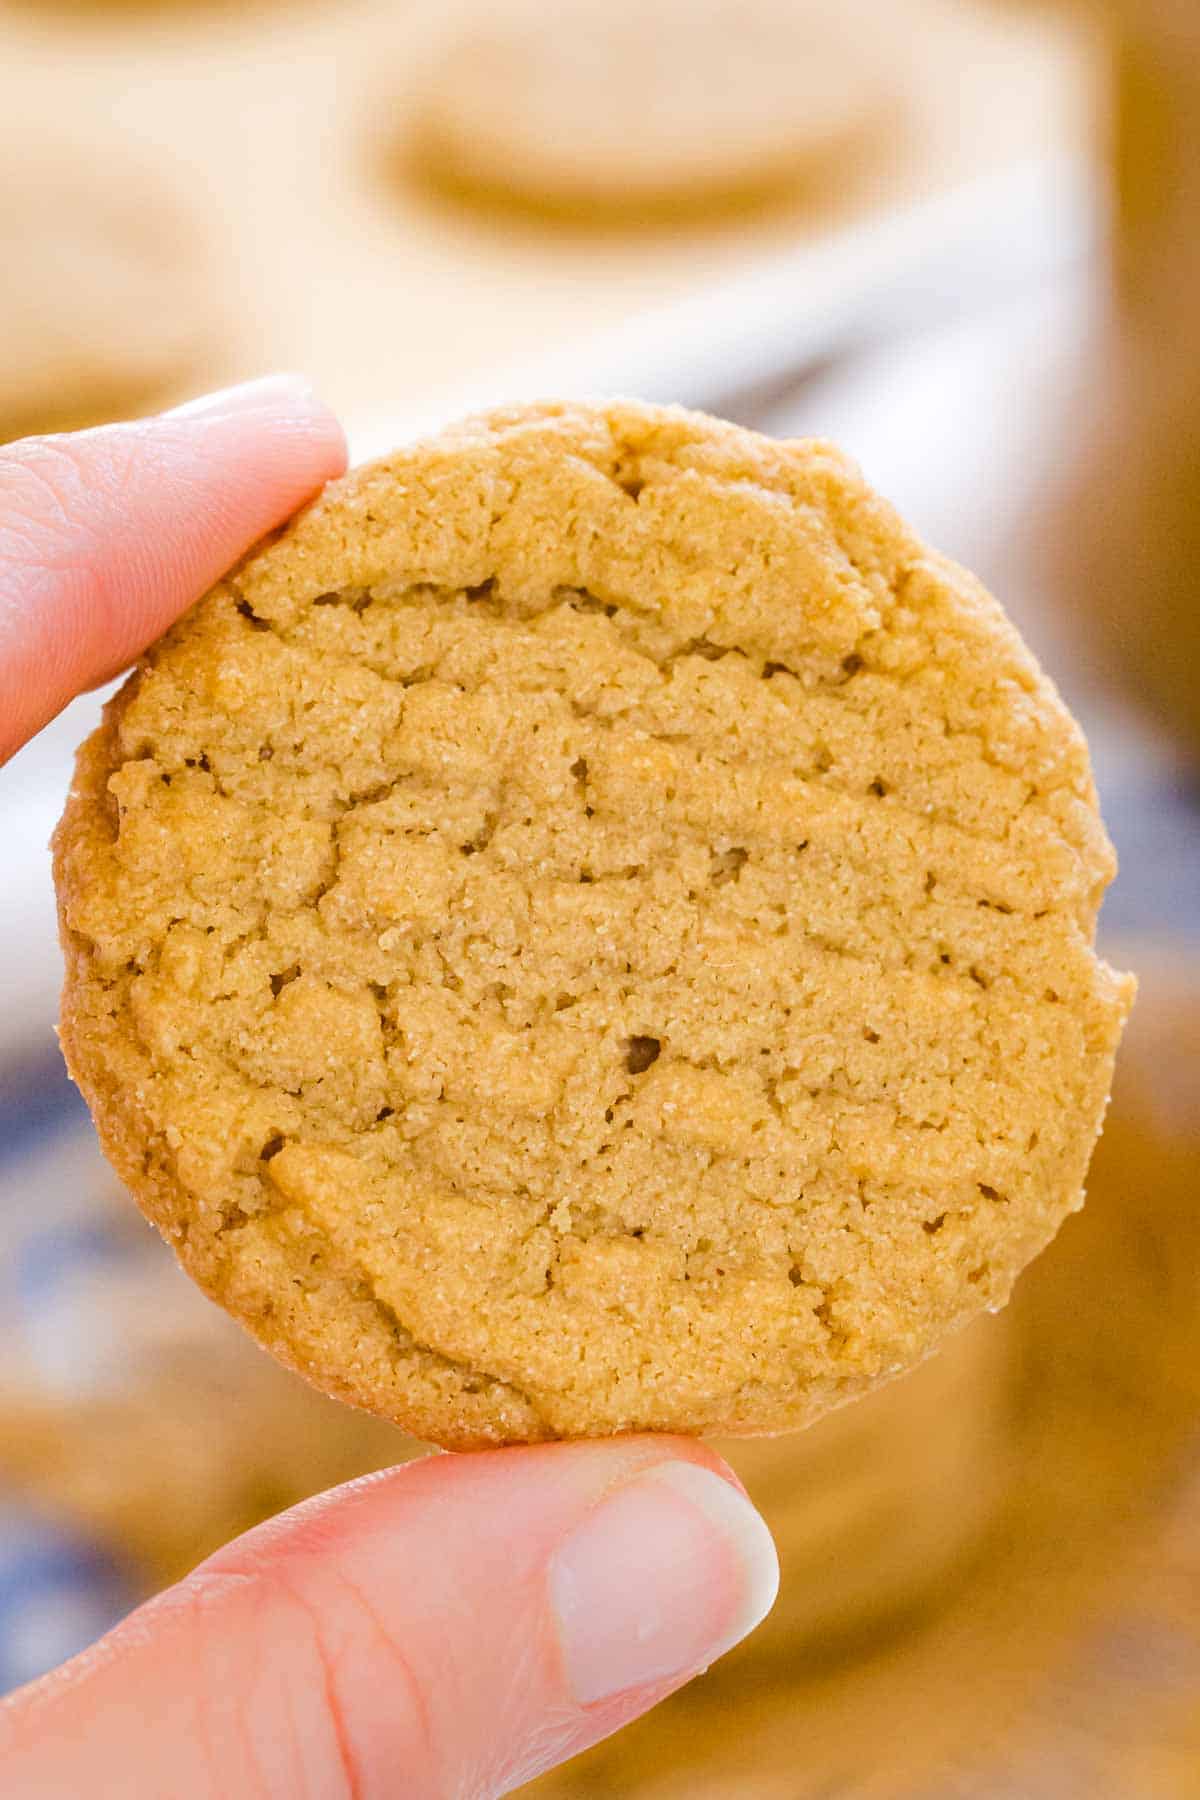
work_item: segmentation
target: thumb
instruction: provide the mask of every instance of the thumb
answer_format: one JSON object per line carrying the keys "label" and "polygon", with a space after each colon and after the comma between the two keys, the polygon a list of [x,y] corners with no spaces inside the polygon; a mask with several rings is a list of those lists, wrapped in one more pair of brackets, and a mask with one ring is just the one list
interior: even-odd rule
{"label": "thumb", "polygon": [[13,1696],[0,1714],[0,1755],[11,1800],[171,1794],[174,1800],[250,1795],[277,1800],[394,1797],[477,1800],[506,1793],[647,1709],[734,1644],[765,1615],[777,1589],[777,1562],[766,1528],[720,1459],[693,1442],[646,1437],[455,1456],[436,1455],[323,1495],[237,1541],[63,1669]]}
{"label": "thumb", "polygon": [[345,444],[338,424],[299,377],[280,376],[229,389],[153,418],[62,436],[29,439],[0,447],[0,763],[79,691],[119,672],[260,537],[277,526],[345,465]]}

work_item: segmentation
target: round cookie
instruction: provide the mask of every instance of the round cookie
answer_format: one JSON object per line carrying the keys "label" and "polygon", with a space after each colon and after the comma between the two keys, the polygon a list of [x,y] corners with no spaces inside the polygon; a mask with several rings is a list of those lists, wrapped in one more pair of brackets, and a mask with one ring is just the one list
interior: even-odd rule
{"label": "round cookie", "polygon": [[146,409],[181,389],[211,347],[216,334],[206,266],[188,210],[137,153],[117,141],[100,144],[19,134],[9,143],[6,164],[21,177],[0,183],[0,232],[10,269],[20,274],[0,284],[0,442],[31,433],[79,428]]}
{"label": "round cookie", "polygon": [[500,6],[458,8],[424,59],[409,132],[419,162],[442,180],[551,210],[629,212],[731,199],[778,186],[848,147],[880,114],[886,95],[877,64],[851,19],[806,0],[663,0],[652,7],[626,0],[580,0],[549,17],[543,0],[505,0]]}
{"label": "round cookie", "polygon": [[994,601],[965,573],[925,549],[830,445],[774,442],[698,414],[622,403],[497,411],[351,474],[243,563],[151,650],[82,751],[55,852],[66,965],[62,1042],[114,1165],[197,1279],[267,1345],[332,1392],[452,1446],[653,1428],[743,1434],[797,1427],[925,1357],[948,1332],[1007,1297],[1013,1278],[1078,1204],[1132,987],[1093,954],[1095,914],[1113,867],[1081,734]]}

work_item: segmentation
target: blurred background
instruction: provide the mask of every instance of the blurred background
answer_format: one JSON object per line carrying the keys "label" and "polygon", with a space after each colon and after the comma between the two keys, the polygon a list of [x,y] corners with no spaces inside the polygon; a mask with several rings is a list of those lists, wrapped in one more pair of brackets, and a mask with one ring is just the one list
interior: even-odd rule
{"label": "blurred background", "polygon": [[[1007,1313],[981,1321],[916,1374],[801,1436],[729,1450],[780,1540],[784,1582],[777,1611],[753,1640],[649,1719],[528,1791],[544,1798],[823,1800],[833,1796],[1192,1800],[1200,1793],[1200,1287],[1195,1278],[1200,1171],[1200,7],[1179,0],[279,0],[0,0],[0,440],[145,411],[268,368],[304,368],[347,421],[355,454],[376,452],[475,403],[558,394],[626,393],[708,407],[775,434],[835,437],[929,540],[973,567],[1005,602],[1086,725],[1122,869],[1102,921],[1108,954],[1143,978],[1084,1212],[1026,1277]],[[0,1690],[50,1667],[237,1531],[328,1484],[420,1451],[387,1427],[327,1402],[268,1360],[184,1280],[101,1161],[53,1040],[59,972],[46,841],[102,696],[86,696],[0,774]]]}

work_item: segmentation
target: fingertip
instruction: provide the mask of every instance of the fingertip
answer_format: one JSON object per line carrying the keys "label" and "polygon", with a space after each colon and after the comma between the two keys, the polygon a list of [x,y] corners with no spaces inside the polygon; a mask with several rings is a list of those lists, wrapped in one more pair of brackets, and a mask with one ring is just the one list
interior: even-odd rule
{"label": "fingertip", "polygon": [[727,1480],[715,1470],[694,1462],[675,1461],[661,1467],[660,1478],[679,1493],[702,1514],[714,1531],[715,1539],[732,1560],[739,1601],[729,1623],[728,1641],[722,1648],[730,1648],[756,1628],[770,1612],[778,1595],[780,1572],[778,1554],[768,1526],[741,1483]]}
{"label": "fingertip", "polygon": [[778,1559],[767,1526],[744,1494],[713,1469],[690,1459],[660,1462],[607,1493],[567,1534],[550,1560],[549,1587],[567,1681],[577,1703],[589,1707],[620,1695],[687,1680],[742,1640],[768,1613],[778,1590]]}
{"label": "fingertip", "polygon": [[347,448],[341,426],[304,376],[272,376],[210,394],[155,417],[64,436],[20,441],[0,451],[0,761],[77,693],[119,672],[260,539],[281,524],[347,466]]}
{"label": "fingertip", "polygon": [[299,371],[278,371],[197,395],[156,415],[161,418],[178,419],[196,419],[234,413],[247,414],[261,411],[267,414],[325,410],[310,379]]}
{"label": "fingertip", "polygon": [[344,472],[348,458],[346,438],[339,420],[318,394],[309,377],[297,372],[279,372],[200,395],[145,422],[152,437],[168,435],[171,441],[185,443],[216,431],[244,454],[268,451],[274,460],[294,468],[295,479],[311,488]]}
{"label": "fingertip", "polygon": [[92,1769],[126,1771],[129,1696],[135,1696],[143,1762],[207,1771],[179,1793],[246,1792],[260,1751],[270,1756],[275,1792],[339,1790],[349,1764],[365,1791],[389,1791],[401,1766],[412,1793],[507,1792],[644,1712],[723,1653],[762,1617],[775,1593],[776,1562],[764,1524],[713,1453],[693,1440],[642,1436],[419,1459],[311,1501],[208,1560],[178,1588],[152,1602],[64,1678],[25,1692],[10,1719],[10,1749],[25,1752],[25,1768],[69,1765],[71,1745],[87,1732]]}

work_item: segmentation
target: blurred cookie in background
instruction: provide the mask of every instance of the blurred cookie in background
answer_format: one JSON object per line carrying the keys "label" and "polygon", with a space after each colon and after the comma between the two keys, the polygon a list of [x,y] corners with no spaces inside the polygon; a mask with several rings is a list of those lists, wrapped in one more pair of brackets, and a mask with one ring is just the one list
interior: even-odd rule
{"label": "blurred cookie in background", "polygon": [[[57,1147],[21,1167],[0,1169],[0,1492],[78,1532],[126,1563],[147,1590],[177,1578],[231,1537],[316,1491],[418,1453],[395,1429],[324,1398],[257,1349],[223,1313],[200,1296],[99,1164],[93,1144],[86,1140]],[[38,1219],[13,1200],[22,1192],[39,1192]],[[76,1194],[60,1208],[53,1200],[70,1183]]]}
{"label": "blurred cookie in background", "polygon": [[33,433],[74,429],[150,410],[178,397],[204,373],[222,335],[215,296],[220,290],[191,202],[131,139],[75,139],[26,125],[9,113],[0,137],[5,179],[0,185],[0,252],[6,275],[0,286],[0,442]]}
{"label": "blurred cookie in background", "polygon": [[411,101],[410,160],[427,176],[462,193],[563,216],[653,217],[762,198],[819,170],[828,175],[888,114],[891,97],[861,4],[835,8],[804,0],[575,0],[549,9],[542,0],[469,0],[453,9],[432,36]]}

